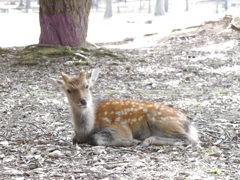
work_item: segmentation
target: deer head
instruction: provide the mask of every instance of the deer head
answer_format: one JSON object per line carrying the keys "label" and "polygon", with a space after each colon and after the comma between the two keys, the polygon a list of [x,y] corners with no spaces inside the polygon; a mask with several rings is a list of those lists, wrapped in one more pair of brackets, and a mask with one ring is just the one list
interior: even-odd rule
{"label": "deer head", "polygon": [[64,91],[67,96],[68,99],[71,106],[74,110],[81,111],[86,108],[90,105],[92,105],[92,98],[91,94],[90,89],[95,83],[97,79],[99,73],[99,69],[94,69],[91,74],[90,78],[88,78],[88,74],[83,70],[79,71],[81,72],[76,76],[71,77],[64,73],[61,74],[61,80],[54,80],[55,84],[56,84]]}

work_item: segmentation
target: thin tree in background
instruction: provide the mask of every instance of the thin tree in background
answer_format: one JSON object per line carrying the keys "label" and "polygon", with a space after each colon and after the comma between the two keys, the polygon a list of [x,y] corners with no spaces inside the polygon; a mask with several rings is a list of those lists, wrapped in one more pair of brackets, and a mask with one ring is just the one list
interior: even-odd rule
{"label": "thin tree in background", "polygon": [[148,12],[150,15],[151,11],[151,0],[147,1],[149,2],[148,5]]}
{"label": "thin tree in background", "polygon": [[75,47],[83,47],[86,45],[86,41],[88,26],[88,18],[91,6],[92,0],[39,0],[40,8],[40,14],[39,12],[41,32],[39,42],[40,44],[55,45]]}
{"label": "thin tree in background", "polygon": [[19,3],[18,7],[24,7],[24,5],[23,0],[20,0]]}
{"label": "thin tree in background", "polygon": [[217,0],[216,3],[216,13],[219,13],[219,5],[222,1],[223,5],[225,11],[228,10],[228,0]]}
{"label": "thin tree in background", "polygon": [[104,15],[104,19],[108,19],[112,17],[113,16],[112,7],[112,0],[106,0],[106,7]]}
{"label": "thin tree in background", "polygon": [[92,0],[92,8],[94,8],[95,6],[96,10],[97,11],[98,11],[99,5],[99,0]]}
{"label": "thin tree in background", "polygon": [[31,7],[31,0],[26,0],[26,11],[28,14],[31,10],[30,11]]}
{"label": "thin tree in background", "polygon": [[160,16],[164,15],[164,7],[163,9],[164,3],[163,4],[164,0],[156,0],[155,9],[154,15],[156,16]]}
{"label": "thin tree in background", "polygon": [[224,9],[227,10],[228,10],[228,0],[224,0]]}
{"label": "thin tree in background", "polygon": [[120,0],[116,1],[118,2],[117,5],[117,13],[120,13]]}
{"label": "thin tree in background", "polygon": [[143,8],[142,4],[142,0],[140,0],[139,9],[142,10]]}
{"label": "thin tree in background", "polygon": [[189,2],[190,1],[186,0],[186,6],[185,11],[189,11]]}
{"label": "thin tree in background", "polygon": [[164,0],[164,11],[167,12],[168,12],[168,7],[169,9],[168,4],[169,6],[168,0]]}

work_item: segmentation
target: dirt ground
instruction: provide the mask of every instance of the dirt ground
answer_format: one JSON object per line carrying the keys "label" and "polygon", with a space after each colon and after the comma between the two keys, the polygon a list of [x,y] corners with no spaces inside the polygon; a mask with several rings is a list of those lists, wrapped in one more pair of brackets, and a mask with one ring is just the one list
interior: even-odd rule
{"label": "dirt ground", "polygon": [[[166,179],[183,180],[204,179],[233,180],[240,179],[240,50],[240,32],[227,28],[230,22],[230,18],[224,18],[219,21],[208,22],[198,27],[177,31],[162,39],[158,39],[156,34],[149,34],[142,38],[141,41],[155,41],[155,46],[136,49],[119,49],[124,45],[137,43],[138,39],[128,39],[124,41],[97,45],[115,47],[109,50],[103,49],[84,51],[86,57],[84,61],[66,56],[51,59],[45,58],[37,65],[18,65],[21,48],[0,49],[0,134],[0,179],[118,179]],[[93,97],[124,97],[146,99],[170,105],[185,112],[198,129],[202,148],[197,149],[181,146],[157,146],[124,148],[83,145],[72,145],[71,141],[73,134],[70,111],[65,96],[51,85],[49,78],[58,78],[61,72],[72,74],[78,73],[80,69],[90,70],[96,67],[102,68],[99,80],[93,92]]]}

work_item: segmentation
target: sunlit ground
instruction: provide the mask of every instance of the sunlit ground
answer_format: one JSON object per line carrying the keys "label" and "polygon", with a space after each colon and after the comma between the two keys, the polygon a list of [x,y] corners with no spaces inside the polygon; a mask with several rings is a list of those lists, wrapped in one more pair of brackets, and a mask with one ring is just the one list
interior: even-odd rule
{"label": "sunlit ground", "polygon": [[[144,34],[153,33],[158,33],[158,36],[162,37],[167,35],[172,29],[177,28],[182,28],[193,25],[198,25],[207,20],[216,19],[223,16],[225,13],[218,13],[220,14],[213,13],[213,10],[203,11],[203,9],[199,9],[195,8],[189,12],[179,11],[172,12],[163,16],[158,17],[154,17],[153,14],[141,13],[136,12],[130,13],[114,13],[113,17],[107,20],[103,20],[103,12],[96,12],[96,10],[92,10],[89,19],[89,23],[88,36],[87,40],[92,43],[101,42],[108,42],[119,41],[131,37],[143,37]],[[0,13],[0,47],[25,46],[30,44],[34,44],[38,43],[40,32],[39,17],[37,13],[20,13],[16,11],[13,11],[9,13]],[[232,10],[226,13],[234,14],[238,10],[236,9],[230,9]],[[150,24],[145,22],[151,22]],[[139,46],[141,43],[139,40]]]}

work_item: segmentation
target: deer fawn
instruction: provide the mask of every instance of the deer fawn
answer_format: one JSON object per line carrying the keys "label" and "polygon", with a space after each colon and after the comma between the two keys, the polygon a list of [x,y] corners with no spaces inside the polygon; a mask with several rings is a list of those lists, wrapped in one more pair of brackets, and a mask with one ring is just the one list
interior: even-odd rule
{"label": "deer fawn", "polygon": [[53,80],[66,93],[72,112],[75,135],[73,139],[73,143],[89,143],[94,145],[113,146],[133,146],[141,143],[144,146],[152,144],[157,145],[174,144],[182,140],[186,140],[193,145],[198,144],[198,136],[196,128],[188,121],[186,116],[180,111],[164,105],[143,100],[125,99],[107,99],[94,102],[90,90],[98,78],[99,69],[94,69],[89,80],[87,77],[87,73],[82,70],[78,76],[71,77],[63,73],[61,75],[63,80]]}

